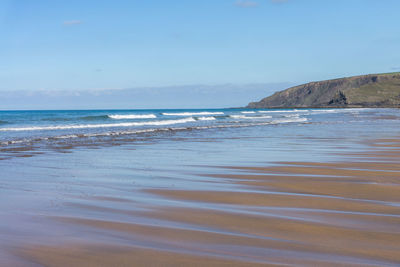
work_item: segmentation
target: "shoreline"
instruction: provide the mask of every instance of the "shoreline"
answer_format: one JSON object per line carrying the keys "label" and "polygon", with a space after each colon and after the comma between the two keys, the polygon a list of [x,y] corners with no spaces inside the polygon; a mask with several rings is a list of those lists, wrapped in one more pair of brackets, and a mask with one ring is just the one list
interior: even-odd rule
{"label": "shoreline", "polygon": [[238,166],[211,167],[211,172],[196,174],[214,179],[226,186],[213,188],[200,188],[195,190],[166,188],[150,189],[140,189],[142,193],[155,203],[132,203],[122,196],[108,198],[100,196],[88,204],[78,200],[71,204],[72,208],[81,210],[81,216],[56,216],[47,218],[79,234],[71,240],[52,245],[40,244],[21,247],[14,252],[26,261],[45,266],[109,266],[113,264],[120,266],[146,266],[150,265],[177,266],[226,266],[255,266],[260,265],[277,266],[296,264],[327,266],[360,266],[364,265],[379,266],[397,266],[400,262],[400,199],[400,168],[396,163],[400,153],[400,138],[367,141],[369,151],[350,151],[340,160],[333,162],[279,162],[266,167]]}

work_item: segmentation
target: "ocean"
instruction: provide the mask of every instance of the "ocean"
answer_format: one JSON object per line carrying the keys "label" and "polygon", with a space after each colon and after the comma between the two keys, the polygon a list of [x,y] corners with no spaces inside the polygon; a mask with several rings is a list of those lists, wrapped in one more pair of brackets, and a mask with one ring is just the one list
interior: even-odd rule
{"label": "ocean", "polygon": [[400,260],[395,251],[400,248],[398,240],[400,220],[398,149],[400,109],[192,109],[16,111],[0,111],[0,266],[113,266],[128,266],[135,261],[145,265],[169,263],[174,264],[208,263],[212,265],[231,264],[239,266],[252,266],[256,264],[287,264],[320,265],[338,263],[345,265],[397,266]]}
{"label": "ocean", "polygon": [[[229,109],[163,110],[150,109],[148,110],[92,110],[50,111],[0,111],[0,151],[18,152],[16,148],[25,147],[34,152],[35,148],[41,150],[83,145],[98,145],[110,142],[119,143],[127,142],[132,143],[170,135],[179,132],[180,137],[195,131],[198,135],[207,137],[211,132],[218,130],[217,136],[233,137],[237,134],[240,135],[244,128],[255,127],[253,131],[260,131],[261,135],[270,133],[280,135],[279,131],[290,131],[301,134],[302,126],[312,127],[322,135],[329,134],[319,130],[333,127],[333,132],[338,124],[350,139],[353,135],[358,136],[357,127],[363,127],[363,135],[377,131],[390,131],[391,125],[388,121],[396,121],[400,113],[395,109],[285,109],[263,110]],[[0,156],[5,157],[13,155],[1,152]]]}

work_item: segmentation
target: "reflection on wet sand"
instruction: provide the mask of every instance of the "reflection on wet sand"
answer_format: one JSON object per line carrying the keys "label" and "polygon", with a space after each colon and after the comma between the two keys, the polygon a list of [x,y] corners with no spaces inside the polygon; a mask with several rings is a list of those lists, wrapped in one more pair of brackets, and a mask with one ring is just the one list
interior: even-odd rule
{"label": "reflection on wet sand", "polygon": [[400,167],[397,163],[400,152],[400,139],[371,141],[369,152],[352,152],[347,154],[346,161],[333,163],[315,162],[281,162],[269,167],[226,167],[226,174],[206,174],[209,178],[221,180],[226,186],[213,188],[211,183],[204,189],[143,188],[140,193],[152,200],[146,204],[134,201],[123,195],[93,197],[89,204],[78,199],[73,203],[65,203],[72,211],[70,215],[55,214],[48,219],[73,230],[74,238],[67,238],[62,242],[18,247],[15,253],[28,261],[46,266],[253,266],[261,265],[366,266],[399,266],[400,259]]}

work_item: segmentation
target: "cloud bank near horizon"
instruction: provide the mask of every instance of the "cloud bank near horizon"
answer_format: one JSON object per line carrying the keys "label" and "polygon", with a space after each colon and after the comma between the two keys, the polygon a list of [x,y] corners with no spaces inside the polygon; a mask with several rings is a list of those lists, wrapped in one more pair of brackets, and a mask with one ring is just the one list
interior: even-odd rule
{"label": "cloud bank near horizon", "polygon": [[0,99],[0,110],[55,109],[127,109],[186,108],[218,108],[239,107],[247,105],[251,101],[259,100],[277,91],[282,90],[292,85],[289,83],[270,83],[272,84],[222,85],[196,85],[169,87],[139,88],[128,89],[88,90],[79,91],[61,90],[10,91],[2,92]]}

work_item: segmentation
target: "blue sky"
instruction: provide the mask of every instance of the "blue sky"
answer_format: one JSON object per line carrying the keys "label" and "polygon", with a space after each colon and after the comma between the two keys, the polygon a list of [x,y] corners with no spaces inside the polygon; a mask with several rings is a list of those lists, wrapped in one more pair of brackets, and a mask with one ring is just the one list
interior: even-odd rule
{"label": "blue sky", "polygon": [[13,1],[1,0],[0,5],[0,90],[88,90],[201,84],[296,83],[361,74],[400,71],[400,1],[394,0],[252,0],[200,0],[83,1],[23,0]]}

